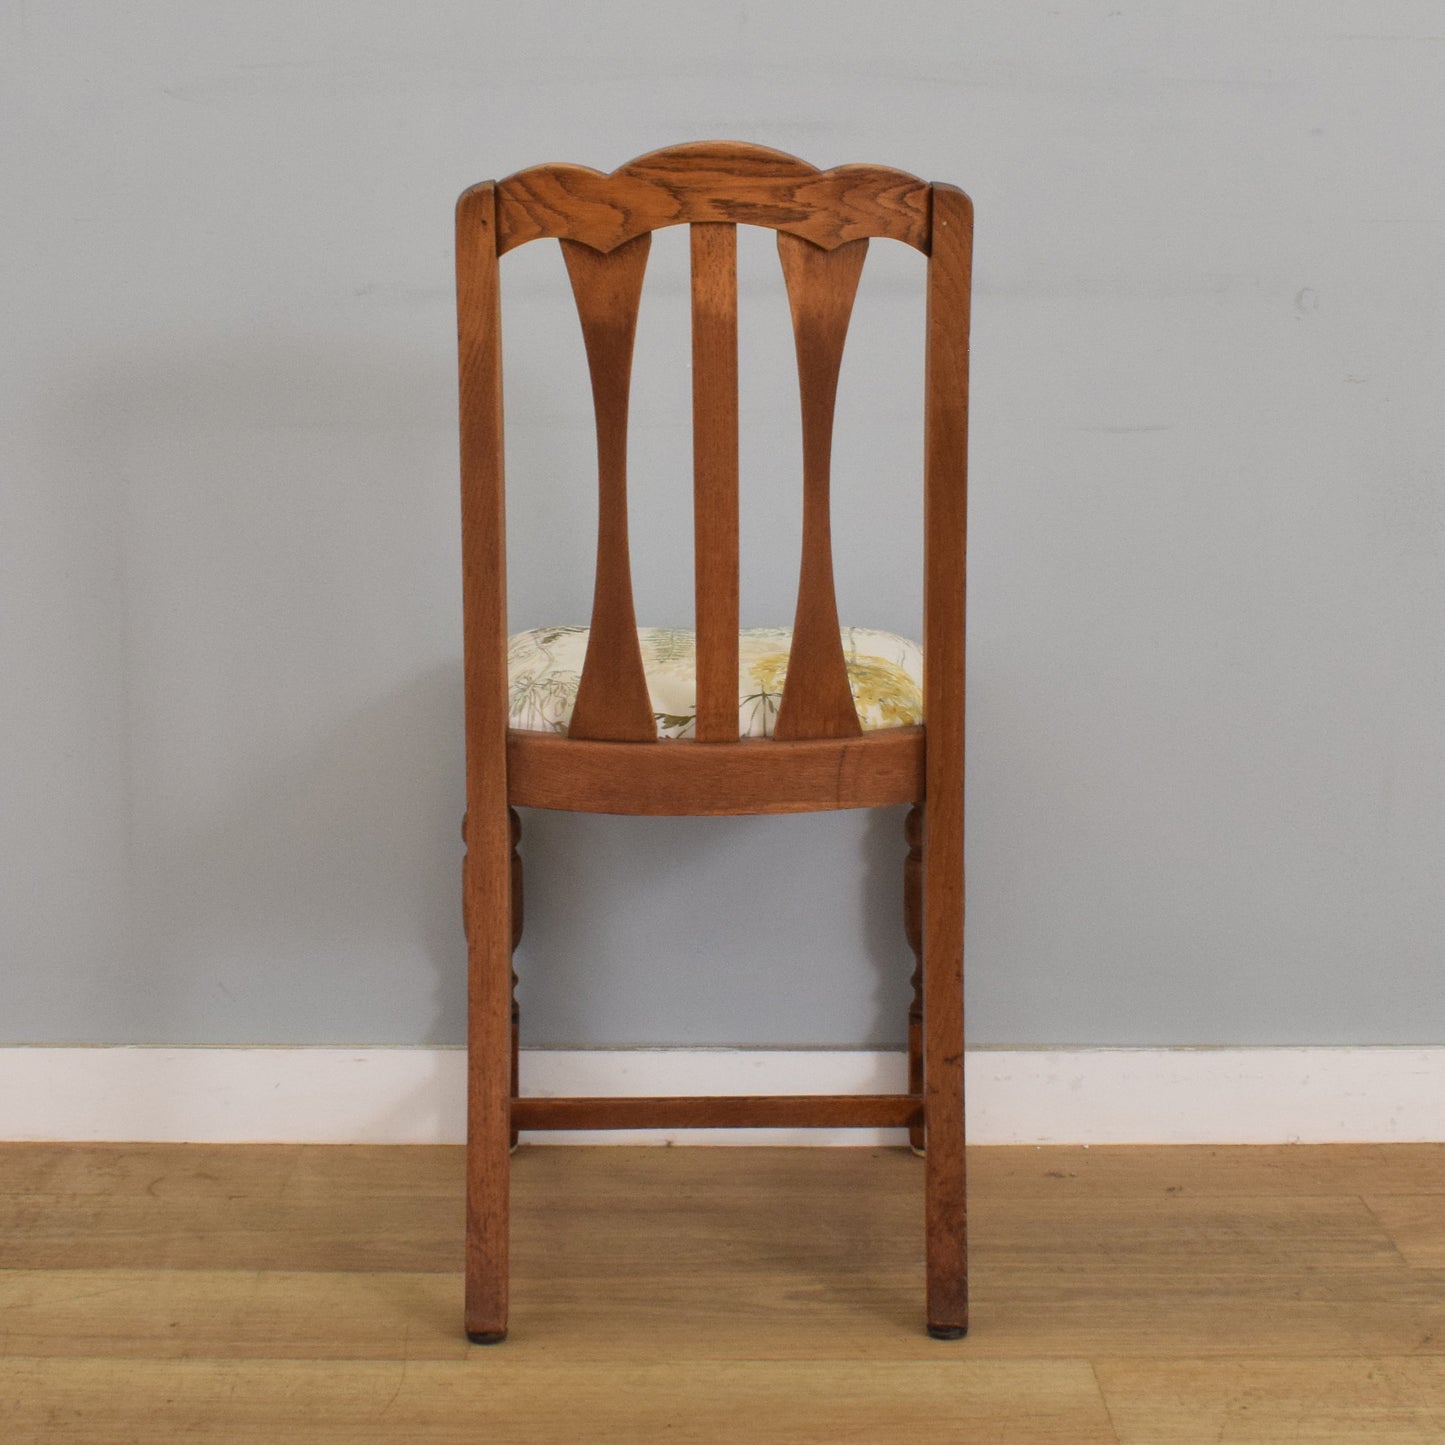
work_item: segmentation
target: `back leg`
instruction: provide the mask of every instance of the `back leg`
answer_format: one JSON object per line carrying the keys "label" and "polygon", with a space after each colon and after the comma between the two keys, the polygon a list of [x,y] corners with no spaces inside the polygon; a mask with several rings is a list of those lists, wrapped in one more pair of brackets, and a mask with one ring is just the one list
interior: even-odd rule
{"label": "back leg", "polygon": [[511,1027],[510,831],[499,807],[488,816],[469,816],[464,827],[468,851],[464,863],[464,918],[468,935],[468,998],[466,1198],[466,1332],[474,1344],[495,1343],[507,1337],[508,1277],[510,1086],[509,1038]]}
{"label": "back leg", "polygon": [[[908,849],[904,864],[904,929],[907,942],[915,957],[915,967],[911,978],[912,998],[908,1014],[908,1093],[919,1097],[923,1092],[923,1036],[922,969],[923,938],[922,929],[922,891],[923,875],[922,860],[923,806],[915,804],[908,812],[905,822],[905,833]],[[920,1122],[909,1127],[909,1144],[915,1154],[922,1155],[925,1149],[925,1128]]]}

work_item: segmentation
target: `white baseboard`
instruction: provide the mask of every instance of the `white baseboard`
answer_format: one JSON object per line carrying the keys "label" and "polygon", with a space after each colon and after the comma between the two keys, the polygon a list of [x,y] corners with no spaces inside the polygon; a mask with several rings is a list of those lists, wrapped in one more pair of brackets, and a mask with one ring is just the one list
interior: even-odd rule
{"label": "white baseboard", "polygon": [[[976,1144],[1137,1143],[1419,1142],[1445,1140],[1445,1047],[1294,1047],[1290,1048],[971,1050],[966,1063],[969,1139]],[[464,1128],[464,1053],[455,1048],[0,1047],[0,1138],[12,1140],[381,1143],[461,1142]],[[675,1049],[527,1050],[523,1058],[523,1091],[538,1094],[646,1094],[892,1092],[904,1086],[903,1056],[886,1051]],[[536,1134],[535,1142],[831,1145],[902,1142],[902,1131],[874,1130],[698,1130]]]}

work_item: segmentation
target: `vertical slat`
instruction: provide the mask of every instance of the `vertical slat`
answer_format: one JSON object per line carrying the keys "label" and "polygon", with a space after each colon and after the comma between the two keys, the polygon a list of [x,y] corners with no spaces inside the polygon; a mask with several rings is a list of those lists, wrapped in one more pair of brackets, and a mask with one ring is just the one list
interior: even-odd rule
{"label": "vertical slat", "polygon": [[868,244],[864,238],[827,251],[795,236],[779,232],[778,247],[790,300],[798,363],[802,412],[804,487],[803,544],[798,597],[788,671],[774,730],[777,739],[843,737],[860,733],[841,642],[834,585],[829,506],[831,449],[837,386],[850,315]]}
{"label": "vertical slat", "polygon": [[931,1334],[954,1338],[967,1329],[966,1230],[963,1069],[964,818],[964,695],[968,335],[972,241],[972,205],[967,196],[952,186],[935,186],[928,280],[925,406],[925,489],[924,624],[926,767],[923,851],[923,997],[926,1177],[927,1322]]}
{"label": "vertical slat", "polygon": [[736,225],[718,222],[691,226],[695,563],[695,603],[697,647],[697,709],[695,735],[698,741],[737,741],[739,731],[738,670],[739,585],[738,538],[738,418]]}
{"label": "vertical slat", "polygon": [[646,232],[609,253],[599,253],[578,242],[560,241],[576,300],[587,353],[596,420],[599,500],[596,576],[589,638],[579,687],[568,736],[598,740],[655,741],[656,723],[645,679],[634,608],[628,538],[626,459],[630,377],[638,309],[651,236]]}
{"label": "vertical slat", "polygon": [[511,1023],[511,843],[506,778],[507,672],[502,390],[497,248],[493,186],[486,184],[465,192],[458,202],[456,240],[458,303],[467,805],[464,915],[469,925],[466,1327],[473,1339],[486,1342],[502,1339],[507,1330]]}

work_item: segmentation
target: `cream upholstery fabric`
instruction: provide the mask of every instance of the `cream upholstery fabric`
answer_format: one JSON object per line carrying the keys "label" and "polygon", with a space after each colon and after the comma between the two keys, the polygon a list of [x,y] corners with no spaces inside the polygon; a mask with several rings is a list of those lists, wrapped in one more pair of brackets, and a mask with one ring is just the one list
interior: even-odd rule
{"label": "cream upholstery fabric", "polygon": [[[510,727],[521,730],[566,732],[583,668],[589,629],[576,625],[527,630],[509,638]],[[860,628],[842,628],[841,633],[851,689],[863,730],[914,725],[922,720],[922,652],[915,642],[891,633]],[[661,739],[693,736],[696,710],[696,648],[693,630],[666,628],[638,628],[650,696]],[[740,634],[738,695],[740,737],[771,737],[786,675],[791,641],[791,628],[744,629]]]}

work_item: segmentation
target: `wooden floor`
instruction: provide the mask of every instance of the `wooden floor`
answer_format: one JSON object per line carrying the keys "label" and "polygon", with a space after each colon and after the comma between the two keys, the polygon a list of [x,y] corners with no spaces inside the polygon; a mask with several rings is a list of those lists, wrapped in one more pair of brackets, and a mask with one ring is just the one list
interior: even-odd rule
{"label": "wooden floor", "polygon": [[896,1150],[525,1148],[515,1156],[513,1332],[502,1347],[470,1347],[461,1332],[461,1153],[454,1148],[0,1145],[0,1441],[392,1441],[1087,1442],[1445,1441],[1445,1146],[977,1149],[970,1152],[974,1323],[966,1341],[933,1342],[921,1330],[921,1161]]}

